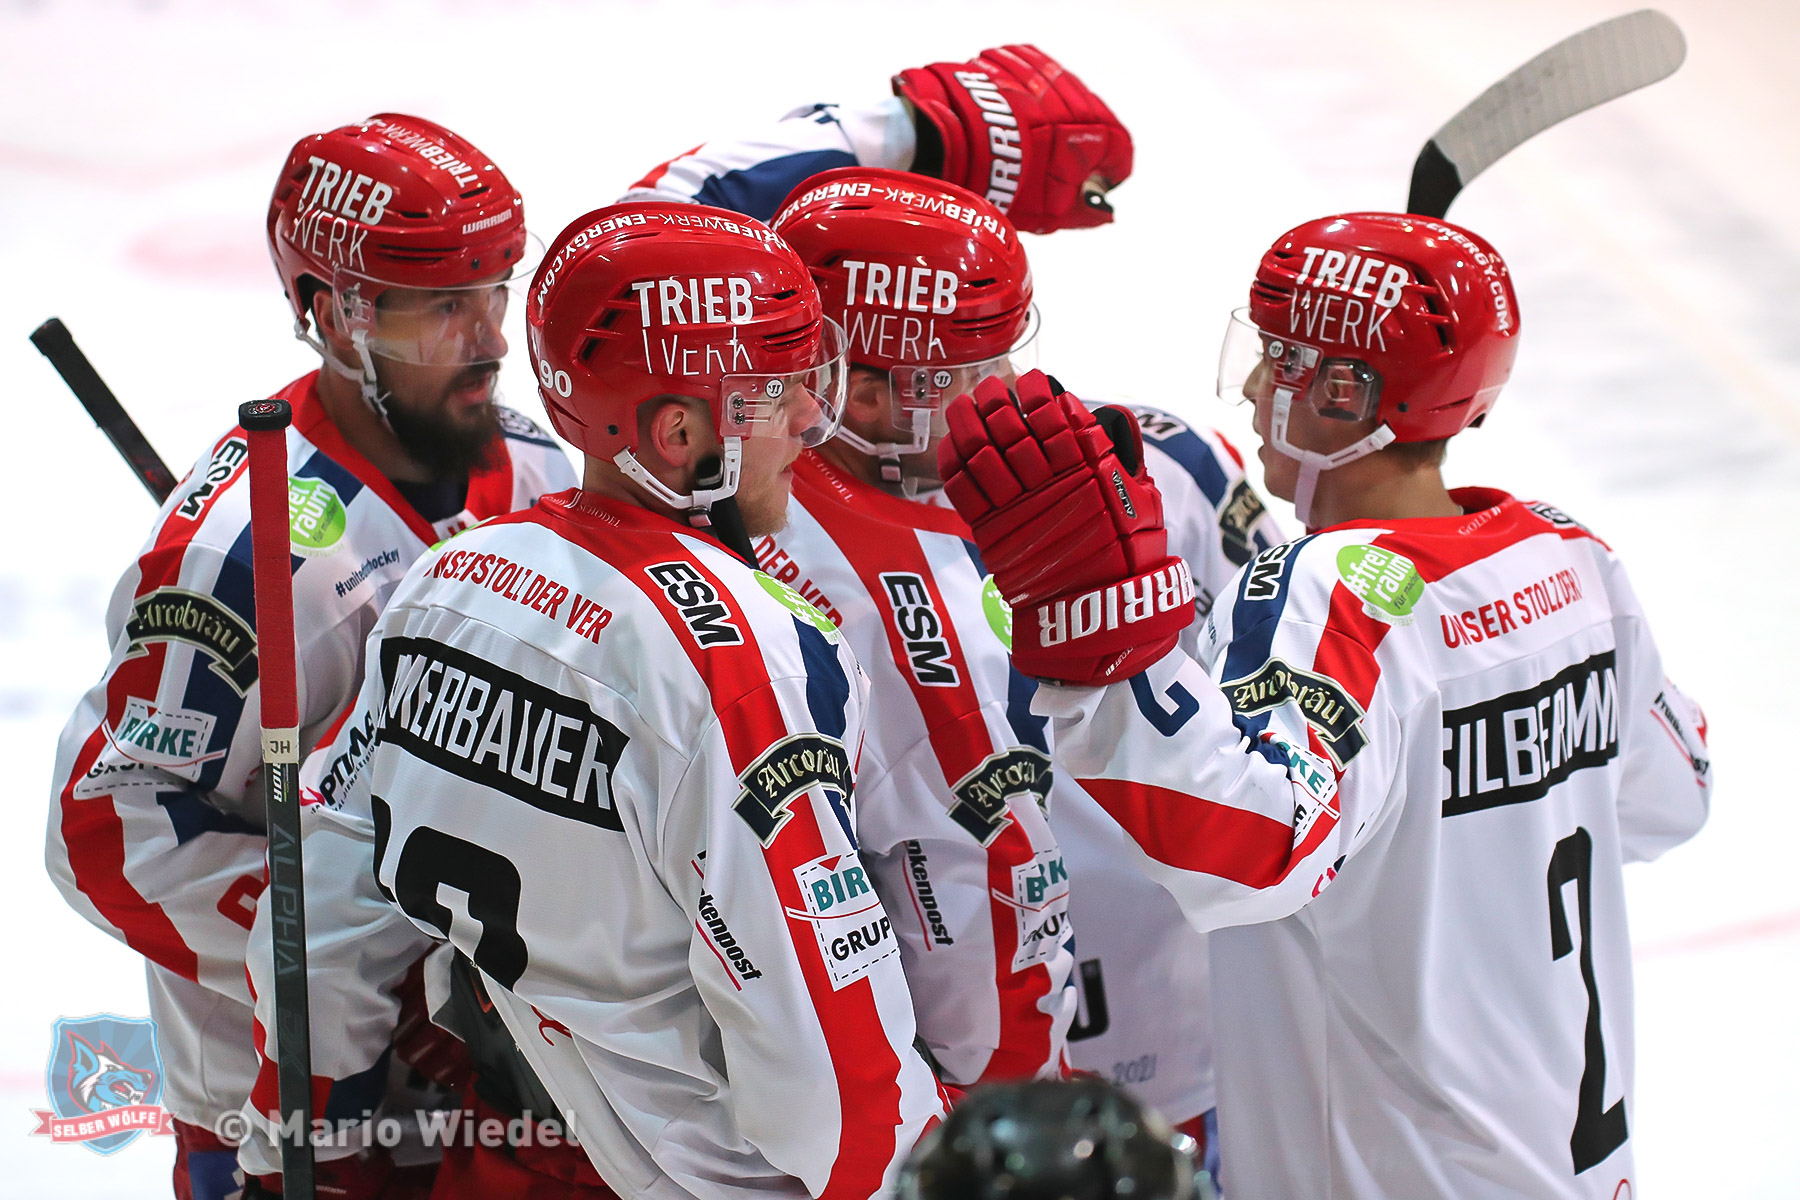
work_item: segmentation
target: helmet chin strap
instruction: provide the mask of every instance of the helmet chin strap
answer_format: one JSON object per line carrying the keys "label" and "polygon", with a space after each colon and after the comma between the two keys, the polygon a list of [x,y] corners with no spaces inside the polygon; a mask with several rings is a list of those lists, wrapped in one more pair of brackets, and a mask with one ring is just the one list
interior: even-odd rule
{"label": "helmet chin strap", "polygon": [[305,320],[297,317],[295,324],[295,338],[317,350],[326,366],[344,377],[358,380],[362,397],[383,424],[392,432],[392,427],[388,419],[388,394],[379,387],[372,354],[367,345],[367,333],[363,330],[352,331],[351,337],[359,355],[360,367],[341,361],[320,338],[314,336]]}
{"label": "helmet chin strap", "polygon": [[742,438],[733,436],[725,438],[720,460],[720,471],[717,483],[703,487],[698,482],[690,493],[678,493],[649,472],[629,449],[621,450],[612,460],[621,472],[669,507],[688,513],[690,523],[702,528],[707,524],[706,513],[713,505],[734,497],[739,485],[742,462]]}
{"label": "helmet chin strap", "polygon": [[1325,454],[1295,446],[1287,437],[1294,393],[1292,389],[1279,388],[1274,391],[1271,427],[1272,440],[1277,450],[1301,464],[1294,499],[1296,515],[1307,530],[1315,528],[1311,510],[1319,476],[1324,472],[1360,459],[1380,450],[1395,440],[1395,432],[1384,423],[1362,439],[1333,453]]}
{"label": "helmet chin strap", "polygon": [[[920,453],[929,448],[932,411],[925,409],[910,409],[912,429],[910,442],[876,442],[861,436],[846,425],[840,427],[835,437],[856,450],[879,460],[883,482],[887,484],[906,487],[900,460],[903,455]],[[916,492],[916,481],[912,488]]]}

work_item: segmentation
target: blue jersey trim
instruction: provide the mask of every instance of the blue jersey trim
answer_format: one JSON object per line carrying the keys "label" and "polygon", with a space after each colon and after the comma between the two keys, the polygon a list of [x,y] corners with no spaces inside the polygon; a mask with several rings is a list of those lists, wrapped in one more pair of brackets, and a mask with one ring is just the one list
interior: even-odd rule
{"label": "blue jersey trim", "polygon": [[[851,690],[850,682],[834,648],[820,629],[795,616],[794,623],[807,675],[806,694],[809,711],[815,730],[842,742],[847,726],[847,705]],[[848,808],[848,798],[824,788],[827,799],[851,846],[855,849],[859,845]]]}
{"label": "blue jersey trim", "polygon": [[[1008,723],[1016,740],[1048,755],[1049,749],[1046,733],[1048,718],[1035,715],[1030,706],[1038,686],[1036,681],[1024,675],[1011,665],[1009,656],[1009,674],[1006,709]],[[974,543],[964,539],[963,544],[979,577],[985,580],[988,574]]]}
{"label": "blue jersey trim", "polygon": [[1145,439],[1177,462],[1194,481],[1215,509],[1224,504],[1230,489],[1230,481],[1213,448],[1197,434],[1187,428],[1163,438],[1152,437],[1146,430]]}
{"label": "blue jersey trim", "polygon": [[[1290,594],[1295,564],[1311,537],[1303,537],[1292,544],[1273,579],[1256,574],[1255,558],[1240,574],[1232,611],[1232,639],[1226,651],[1222,679],[1231,680],[1250,675],[1262,667],[1273,655],[1273,641]],[[1272,713],[1264,712],[1247,716],[1234,713],[1234,722],[1243,734],[1260,745],[1260,736],[1266,729]],[[1253,584],[1274,587],[1274,594],[1268,598],[1250,599],[1247,594]]]}
{"label": "blue jersey trim", "polygon": [[735,211],[765,222],[772,218],[780,204],[797,185],[814,175],[834,168],[859,165],[854,155],[846,151],[827,150],[798,153],[770,159],[742,169],[725,172],[707,179],[694,196],[696,202]]}

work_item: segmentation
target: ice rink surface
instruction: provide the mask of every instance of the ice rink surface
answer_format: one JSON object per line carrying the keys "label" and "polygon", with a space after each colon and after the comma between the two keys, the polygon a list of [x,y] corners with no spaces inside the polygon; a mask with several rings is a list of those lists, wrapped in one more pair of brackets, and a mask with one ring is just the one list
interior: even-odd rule
{"label": "ice rink surface", "polygon": [[[233,417],[237,402],[265,395],[317,362],[295,341],[262,236],[268,193],[295,138],[385,109],[431,116],[481,145],[525,192],[529,223],[548,236],[675,152],[814,100],[875,100],[893,70],[1015,40],[1036,40],[1104,94],[1135,133],[1138,161],[1110,229],[1033,239],[1046,365],[1077,393],[1158,403],[1249,441],[1246,415],[1210,398],[1218,341],[1264,246],[1290,224],[1331,211],[1402,206],[1413,154],[1441,121],[1499,76],[1567,33],[1626,8],[1590,0],[1106,3],[543,3],[0,3],[0,254],[14,278],[0,293],[0,376],[8,380],[11,449],[0,487],[15,549],[0,566],[0,757],[12,773],[0,826],[0,1196],[167,1197],[171,1140],[145,1138],[109,1158],[30,1136],[56,1017],[146,1012],[140,960],[68,910],[43,874],[42,839],[55,735],[107,659],[101,622],[108,591],[143,539],[153,506],[25,337],[46,316],[62,316],[178,475]],[[1800,572],[1790,518],[1800,503],[1800,83],[1800,7],[1787,0],[1667,0],[1689,38],[1690,61],[1672,80],[1545,134],[1478,179],[1452,211],[1510,259],[1525,329],[1518,368],[1488,428],[1458,438],[1448,462],[1452,483],[1487,483],[1567,509],[1623,551],[1674,676],[1707,706],[1719,783],[1711,824],[1690,844],[1628,872],[1638,973],[1637,1095],[1630,1111],[1643,1197],[1800,1197],[1799,901],[1790,883],[1800,826],[1792,753],[1800,720]],[[515,405],[536,411],[520,337],[503,380]]]}

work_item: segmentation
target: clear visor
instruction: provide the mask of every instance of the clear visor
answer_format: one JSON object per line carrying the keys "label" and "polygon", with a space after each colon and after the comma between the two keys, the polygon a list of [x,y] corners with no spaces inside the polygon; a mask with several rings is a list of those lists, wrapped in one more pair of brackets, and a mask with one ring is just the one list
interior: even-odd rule
{"label": "clear visor", "polygon": [[1331,420],[1360,421],[1374,416],[1379,408],[1380,376],[1362,360],[1346,357],[1332,357],[1322,348],[1265,332],[1250,319],[1247,307],[1232,313],[1222,348],[1217,379],[1217,395],[1228,403],[1252,402],[1281,389],[1303,399],[1316,413]]}
{"label": "clear visor", "polygon": [[778,373],[735,373],[720,378],[720,437],[793,439],[811,449],[836,434],[845,408],[847,341],[842,327],[832,320],[824,318],[816,364],[801,371]]}
{"label": "clear visor", "polygon": [[943,407],[991,376],[1000,376],[1009,384],[1037,364],[1037,304],[1033,304],[1024,319],[1024,331],[1008,351],[979,361],[932,367],[901,363],[888,372],[896,429],[912,433],[919,420],[914,414],[930,414],[938,424],[942,421]]}
{"label": "clear visor", "polygon": [[460,367],[501,360],[508,347],[501,330],[513,291],[527,288],[544,247],[534,235],[528,235],[525,251],[519,259],[473,283],[451,287],[417,288],[391,283],[341,266],[333,274],[333,310],[339,330],[371,354],[390,360],[429,366]]}

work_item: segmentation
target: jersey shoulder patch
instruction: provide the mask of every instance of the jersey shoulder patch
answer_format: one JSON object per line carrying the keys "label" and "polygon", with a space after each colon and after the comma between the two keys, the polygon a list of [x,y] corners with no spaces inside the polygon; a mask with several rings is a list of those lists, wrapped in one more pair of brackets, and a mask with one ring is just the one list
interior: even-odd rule
{"label": "jersey shoulder patch", "polygon": [[560,448],[548,433],[529,418],[514,409],[502,405],[497,407],[498,422],[503,434],[506,438],[555,449]]}

